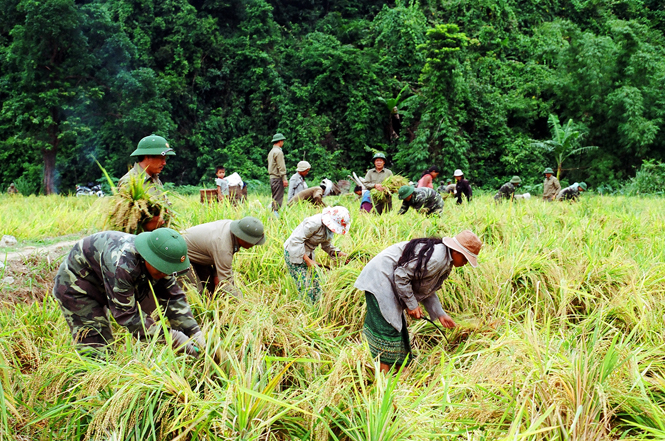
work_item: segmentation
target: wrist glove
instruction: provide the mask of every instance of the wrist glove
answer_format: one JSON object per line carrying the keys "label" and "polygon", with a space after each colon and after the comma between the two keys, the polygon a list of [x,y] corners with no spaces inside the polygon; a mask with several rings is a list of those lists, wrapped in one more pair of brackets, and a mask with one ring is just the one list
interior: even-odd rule
{"label": "wrist glove", "polygon": [[201,331],[198,331],[191,337],[192,341],[196,343],[196,345],[201,352],[204,352],[206,348],[206,341]]}
{"label": "wrist glove", "polygon": [[170,329],[170,334],[172,338],[172,346],[175,352],[181,352],[184,350],[186,354],[191,356],[198,357],[199,350],[191,343],[189,338],[183,333],[174,329]]}

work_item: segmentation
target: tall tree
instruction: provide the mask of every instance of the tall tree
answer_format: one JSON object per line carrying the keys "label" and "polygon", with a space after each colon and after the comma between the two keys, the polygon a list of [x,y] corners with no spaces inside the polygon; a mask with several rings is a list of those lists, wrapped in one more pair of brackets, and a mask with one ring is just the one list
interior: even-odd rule
{"label": "tall tree", "polygon": [[12,42],[8,49],[7,62],[11,74],[7,75],[13,86],[9,98],[3,103],[2,117],[14,122],[17,135],[25,145],[40,151],[43,161],[43,189],[47,195],[56,192],[56,161],[59,151],[75,146],[77,131],[77,119],[69,117],[68,112],[76,97],[80,95],[87,80],[87,72],[91,61],[87,49],[87,41],[81,30],[82,16],[72,0],[49,0],[45,1],[21,0],[16,8],[24,17],[23,22],[15,26],[11,32]]}

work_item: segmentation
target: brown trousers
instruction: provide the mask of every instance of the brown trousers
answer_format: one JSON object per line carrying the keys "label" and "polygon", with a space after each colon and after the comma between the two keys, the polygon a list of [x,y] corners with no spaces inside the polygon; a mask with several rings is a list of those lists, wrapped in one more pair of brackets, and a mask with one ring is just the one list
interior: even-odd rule
{"label": "brown trousers", "polygon": [[278,211],[281,207],[283,203],[284,193],[284,187],[283,182],[281,178],[270,178],[270,184],[272,195],[273,200],[272,205],[273,211]]}

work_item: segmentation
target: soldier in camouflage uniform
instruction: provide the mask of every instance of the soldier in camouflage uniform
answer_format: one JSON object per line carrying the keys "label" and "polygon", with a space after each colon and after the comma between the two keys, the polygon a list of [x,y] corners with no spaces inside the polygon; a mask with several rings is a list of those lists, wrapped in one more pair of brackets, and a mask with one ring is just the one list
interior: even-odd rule
{"label": "soldier in camouflage uniform", "polygon": [[509,182],[502,185],[498,192],[494,197],[495,201],[502,201],[503,199],[512,200],[517,187],[519,187],[521,183],[521,179],[517,176],[513,176],[513,177]]}
{"label": "soldier in camouflage uniform", "polygon": [[587,191],[587,185],[584,181],[580,183],[575,183],[572,185],[561,190],[557,195],[556,200],[568,200],[573,202],[577,201],[579,197],[581,192]]}
{"label": "soldier in camouflage uniform", "polygon": [[[118,182],[119,187],[127,186],[132,178],[137,178],[142,179],[148,193],[163,200],[170,205],[163,188],[159,175],[165,166],[167,156],[175,156],[175,152],[169,145],[165,138],[153,134],[142,139],[138,144],[137,148],[130,156],[138,159],[133,168],[128,171]],[[143,224],[143,231],[151,231],[158,228],[164,224],[164,219],[160,216],[155,216],[151,219]]]}
{"label": "soldier in camouflage uniform", "polygon": [[401,208],[398,214],[404,214],[411,208],[417,211],[423,211],[426,215],[440,214],[444,206],[444,202],[440,194],[436,191],[428,187],[415,188],[409,185],[404,185],[398,191],[398,198],[403,201]]}
{"label": "soldier in camouflage uniform", "polygon": [[[162,333],[162,326],[154,321],[149,314],[154,311],[140,307],[153,301],[151,285],[157,300],[170,324],[174,348],[184,349],[188,354],[194,355],[206,345],[199,327],[193,316],[183,291],[176,282],[176,274],[188,270],[190,264],[184,239],[174,230],[163,228],[136,236],[116,231],[100,232],[82,239],[76,244],[61,265],[56,276],[53,294],[57,300],[71,330],[72,336],[79,349],[103,352],[113,339],[109,314],[113,316],[116,322],[138,337],[154,336]],[[188,337],[192,339],[199,347],[194,346]]]}

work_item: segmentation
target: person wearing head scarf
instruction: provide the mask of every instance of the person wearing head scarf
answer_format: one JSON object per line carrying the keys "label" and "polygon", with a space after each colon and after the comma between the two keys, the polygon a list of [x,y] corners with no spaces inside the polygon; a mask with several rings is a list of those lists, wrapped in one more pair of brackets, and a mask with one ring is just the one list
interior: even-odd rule
{"label": "person wearing head scarf", "polygon": [[419,303],[424,306],[432,320],[438,320],[444,327],[449,328],[456,326],[454,320],[444,311],[436,294],[454,267],[460,267],[469,262],[474,269],[477,265],[477,257],[482,245],[480,240],[471,230],[465,230],[454,237],[434,238],[420,238],[395,244],[387,248],[371,260],[362,271],[354,285],[358,289],[366,292],[367,311],[364,323],[363,333],[367,340],[372,356],[379,359],[381,371],[387,372],[391,367],[398,368],[412,360],[410,342],[404,312],[414,319],[423,318],[423,311]]}
{"label": "person wearing head scarf", "polygon": [[320,298],[321,290],[316,271],[311,272],[312,276],[308,275],[308,269],[318,266],[315,260],[314,250],[319,246],[332,257],[343,257],[347,255],[331,244],[334,234],[347,234],[351,221],[349,211],[343,206],[325,207],[322,213],[306,218],[299,224],[284,244],[284,257],[289,272],[294,279],[300,294],[306,294],[312,302],[316,302]]}
{"label": "person wearing head scarf", "polygon": [[417,188],[425,187],[433,189],[433,181],[437,178],[440,173],[440,170],[438,166],[432,166],[424,171],[420,179],[417,184]]}

